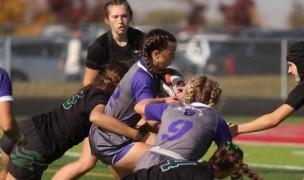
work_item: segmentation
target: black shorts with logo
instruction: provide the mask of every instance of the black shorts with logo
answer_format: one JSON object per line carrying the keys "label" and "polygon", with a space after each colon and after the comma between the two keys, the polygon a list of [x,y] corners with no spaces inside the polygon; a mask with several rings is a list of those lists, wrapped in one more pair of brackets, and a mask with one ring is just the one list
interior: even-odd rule
{"label": "black shorts with logo", "polygon": [[8,172],[17,179],[41,179],[43,172],[48,168],[48,164],[52,162],[59,156],[58,152],[47,149],[44,147],[31,118],[18,123],[19,129],[26,129],[26,132],[23,133],[27,141],[26,145],[17,145],[9,138],[5,135],[3,135],[0,141],[0,146],[3,151],[4,152],[9,155],[9,161]]}

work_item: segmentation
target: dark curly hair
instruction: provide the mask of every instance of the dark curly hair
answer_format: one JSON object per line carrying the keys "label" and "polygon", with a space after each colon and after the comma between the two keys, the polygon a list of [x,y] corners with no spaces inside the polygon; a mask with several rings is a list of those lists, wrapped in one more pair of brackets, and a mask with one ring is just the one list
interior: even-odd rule
{"label": "dark curly hair", "polygon": [[231,178],[232,180],[240,177],[244,175],[248,177],[252,180],[259,180],[263,179],[261,178],[248,167],[248,165],[243,163],[243,157],[244,155],[242,150],[236,145],[230,141],[228,141],[223,144],[217,149],[209,160],[209,162],[212,166],[216,168],[222,172],[231,172]]}
{"label": "dark curly hair", "polygon": [[116,62],[112,62],[107,65],[104,72],[103,73],[99,73],[98,75],[93,82],[82,88],[78,91],[82,91],[85,90],[89,88],[95,87],[108,94],[112,94],[119,83],[123,77],[128,71],[132,65],[131,61],[114,61]]}

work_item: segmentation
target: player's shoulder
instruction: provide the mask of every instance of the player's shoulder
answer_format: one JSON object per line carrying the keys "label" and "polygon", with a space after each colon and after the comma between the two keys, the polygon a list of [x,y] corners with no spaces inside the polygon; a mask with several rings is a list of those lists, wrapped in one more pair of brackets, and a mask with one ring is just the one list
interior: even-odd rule
{"label": "player's shoulder", "polygon": [[0,67],[0,73],[1,77],[8,77],[8,75],[7,71],[4,70],[4,69]]}
{"label": "player's shoulder", "polygon": [[1,86],[5,84],[8,85],[6,84],[11,84],[11,82],[8,74],[7,71],[6,71],[2,68],[0,66],[0,80]]}
{"label": "player's shoulder", "polygon": [[129,27],[128,32],[128,36],[133,37],[139,37],[143,38],[145,35],[145,33],[140,30],[135,28]]}
{"label": "player's shoulder", "polygon": [[96,44],[105,45],[103,43],[109,42],[109,41],[111,38],[111,31],[108,31],[98,37],[95,41],[94,44]]}

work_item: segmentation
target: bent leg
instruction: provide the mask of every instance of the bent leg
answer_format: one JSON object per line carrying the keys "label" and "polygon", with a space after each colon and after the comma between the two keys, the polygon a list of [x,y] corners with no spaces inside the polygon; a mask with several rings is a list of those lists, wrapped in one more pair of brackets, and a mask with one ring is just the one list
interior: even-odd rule
{"label": "bent leg", "polygon": [[9,173],[8,172],[6,179],[7,180],[16,180],[16,178]]}
{"label": "bent leg", "polygon": [[125,176],[133,172],[133,170],[135,167],[138,160],[142,154],[143,154],[151,148],[151,146],[145,143],[140,142],[136,142],[133,147],[117,162],[115,164],[109,165],[109,168],[112,174],[115,178],[116,179],[120,179]]}
{"label": "bent leg", "polygon": [[2,169],[0,173],[0,180],[5,180],[8,173],[8,172],[9,156],[4,152],[2,150]]}
{"label": "bent leg", "polygon": [[54,180],[71,179],[78,179],[92,169],[95,165],[97,161],[97,159],[96,157],[91,155],[91,151],[89,143],[88,137],[84,139],[83,144],[82,151],[79,159],[78,160],[66,165],[59,170],[53,177],[52,179]]}

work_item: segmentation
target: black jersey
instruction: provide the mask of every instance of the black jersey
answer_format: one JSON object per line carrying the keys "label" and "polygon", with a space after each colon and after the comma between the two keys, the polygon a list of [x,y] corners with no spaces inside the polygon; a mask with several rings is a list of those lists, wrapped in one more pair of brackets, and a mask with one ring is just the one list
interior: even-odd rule
{"label": "black jersey", "polygon": [[286,99],[285,104],[287,104],[294,108],[296,110],[297,110],[302,106],[304,105],[304,83],[303,81],[297,85],[289,94],[287,100]]}
{"label": "black jersey", "polygon": [[49,148],[50,151],[55,151],[64,152],[73,146],[83,141],[84,138],[88,136],[89,130],[92,124],[89,119],[90,114],[93,109],[96,105],[101,104],[106,105],[110,95],[97,88],[89,88],[88,90],[82,91],[77,94],[73,96],[63,103],[60,107],[56,108],[48,113],[39,115],[32,118],[35,126],[42,141],[45,147]]}
{"label": "black jersey", "polygon": [[119,46],[113,38],[112,31],[108,31],[96,39],[96,41],[88,48],[88,52],[86,64],[86,67],[96,70],[103,70],[104,66],[108,63],[112,61],[132,60],[136,61],[140,59],[142,46],[145,34],[139,30],[129,27],[127,31],[127,36],[128,40],[127,45],[123,47]]}
{"label": "black jersey", "polygon": [[164,163],[150,167],[149,169],[142,169],[135,172],[123,178],[122,180],[210,180],[214,179],[213,176],[213,171],[209,163],[206,161],[199,163],[189,161],[181,160],[169,160]]}

